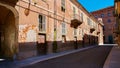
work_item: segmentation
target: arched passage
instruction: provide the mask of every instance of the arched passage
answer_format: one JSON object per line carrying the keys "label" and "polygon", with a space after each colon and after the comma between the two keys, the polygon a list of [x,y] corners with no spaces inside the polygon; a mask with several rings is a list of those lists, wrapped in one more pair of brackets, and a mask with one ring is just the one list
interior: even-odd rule
{"label": "arched passage", "polygon": [[0,3],[0,9],[3,11],[0,11],[0,57],[4,58],[8,58],[13,59],[14,55],[17,53],[18,49],[18,14],[14,7],[11,6],[6,4]]}

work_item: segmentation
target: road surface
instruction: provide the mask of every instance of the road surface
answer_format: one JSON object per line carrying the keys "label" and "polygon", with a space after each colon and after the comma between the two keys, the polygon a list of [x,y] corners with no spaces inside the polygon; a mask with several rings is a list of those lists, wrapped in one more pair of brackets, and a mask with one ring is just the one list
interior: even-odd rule
{"label": "road surface", "polygon": [[82,51],[74,53],[60,57],[44,61],[40,62],[38,62],[38,63],[23,67],[21,68],[103,68],[104,63],[108,55],[112,48],[112,46],[98,46],[96,47]]}

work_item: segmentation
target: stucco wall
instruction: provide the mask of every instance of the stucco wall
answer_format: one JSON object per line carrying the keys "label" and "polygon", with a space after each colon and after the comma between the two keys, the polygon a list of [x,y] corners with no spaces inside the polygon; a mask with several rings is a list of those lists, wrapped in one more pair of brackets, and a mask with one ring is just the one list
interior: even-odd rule
{"label": "stucco wall", "polygon": [[[70,26],[71,22],[71,21],[73,18],[73,5],[76,9],[76,13],[79,17],[81,12],[82,14],[83,12],[83,21],[81,25],[77,27],[77,36],[76,34],[78,45],[80,46],[78,46],[79,48],[82,47],[83,43],[82,45],[83,38],[86,34],[87,35],[87,38],[89,35],[91,36],[98,37],[97,33],[97,29],[99,29],[96,27],[94,32],[92,33],[90,33],[91,26],[87,24],[87,18],[90,18],[91,21],[95,24],[94,26],[98,24],[98,22],[90,16],[90,14],[86,12],[87,11],[82,8],[78,8],[79,6],[82,7],[79,3],[79,5],[76,5],[77,2],[73,3],[69,0],[64,0],[66,1],[65,5],[66,3],[65,8],[66,8],[65,12],[61,11],[61,0],[55,0],[56,2],[55,4],[55,2],[51,0],[46,0],[48,1],[44,2],[41,0],[37,1],[37,2],[35,5],[33,1],[32,1],[29,6],[28,0],[22,0],[24,1],[19,1],[16,6],[16,8],[19,14],[19,45],[20,43],[19,51],[24,53],[24,54],[29,51],[32,56],[36,55],[35,50],[36,52],[36,45],[35,47],[37,40],[38,42],[38,34],[41,33],[46,35],[47,47],[47,53],[52,53],[53,51],[53,46],[52,44],[54,40],[54,27],[56,24],[57,35],[56,39],[58,46],[57,52],[58,51],[62,51],[67,50],[74,49],[74,42],[75,38],[74,33],[74,28]],[[46,31],[44,32],[42,32],[38,30],[39,22],[39,17],[38,19],[39,14],[46,16]],[[66,36],[66,41],[64,44],[62,41],[62,27],[61,25],[63,22],[66,23],[66,31],[65,38]],[[28,7],[28,5],[30,10],[28,15],[26,16],[24,12],[26,7],[27,9]],[[84,41],[87,42],[88,47],[89,45],[88,41],[89,42],[88,38],[87,39]],[[25,44],[26,43],[32,43],[30,44]],[[33,52],[30,51],[32,50]],[[101,25],[100,27],[102,27]],[[23,44],[21,44],[22,42]],[[22,47],[20,46],[22,45]],[[86,46],[86,43],[85,44]]]}

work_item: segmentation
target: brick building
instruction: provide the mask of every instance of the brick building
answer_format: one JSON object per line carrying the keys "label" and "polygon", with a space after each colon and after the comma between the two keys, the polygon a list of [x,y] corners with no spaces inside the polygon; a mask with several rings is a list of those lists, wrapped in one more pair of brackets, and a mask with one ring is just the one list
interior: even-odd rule
{"label": "brick building", "polygon": [[114,37],[115,37],[114,33],[114,29],[116,26],[116,21],[114,15],[113,17],[114,10],[114,6],[110,6],[110,7],[105,8],[92,12],[92,14],[93,14],[95,18],[102,18],[103,20],[104,25],[103,29],[104,33],[103,31],[104,35],[104,43],[110,44],[111,42],[111,44],[114,43]]}
{"label": "brick building", "polygon": [[75,49],[93,45],[98,44],[103,44],[103,32],[102,28],[103,24],[101,19],[98,20],[96,19],[76,0],[30,0],[0,0],[0,9],[2,10],[0,14],[0,54],[4,55],[0,57],[4,57],[11,58],[15,57],[19,59],[23,59],[39,55],[49,54],[55,52],[62,52],[60,51]]}

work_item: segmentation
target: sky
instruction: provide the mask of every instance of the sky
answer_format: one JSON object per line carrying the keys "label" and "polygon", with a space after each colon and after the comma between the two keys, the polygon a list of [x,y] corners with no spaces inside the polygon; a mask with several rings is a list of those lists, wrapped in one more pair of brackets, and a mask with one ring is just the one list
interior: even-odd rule
{"label": "sky", "polygon": [[83,6],[87,11],[88,9],[88,12],[96,11],[97,10],[111,6],[115,5],[114,4],[114,0],[78,0]]}

